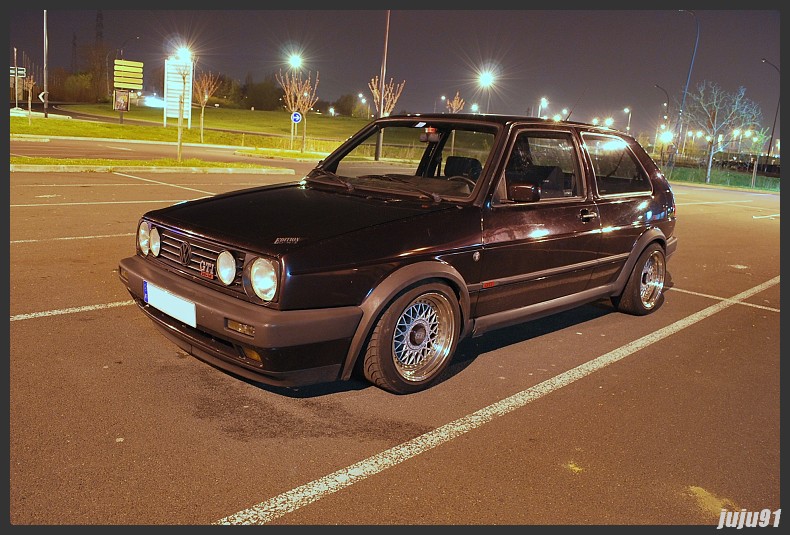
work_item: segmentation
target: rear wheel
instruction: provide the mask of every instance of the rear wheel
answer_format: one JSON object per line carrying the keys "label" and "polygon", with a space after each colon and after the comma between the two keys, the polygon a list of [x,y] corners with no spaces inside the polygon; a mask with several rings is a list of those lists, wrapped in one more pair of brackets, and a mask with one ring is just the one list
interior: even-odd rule
{"label": "rear wheel", "polygon": [[663,302],[663,294],[666,272],[666,262],[664,252],[661,246],[656,243],[651,243],[642,253],[634,266],[627,283],[621,295],[612,299],[614,306],[620,311],[635,315],[646,315],[659,308]]}
{"label": "rear wheel", "polygon": [[404,293],[392,302],[378,321],[372,333],[364,357],[364,374],[369,381],[384,389],[395,393],[404,394],[420,391],[434,383],[450,361],[457,345],[460,329],[460,309],[454,292],[444,284],[433,283],[414,288]]}

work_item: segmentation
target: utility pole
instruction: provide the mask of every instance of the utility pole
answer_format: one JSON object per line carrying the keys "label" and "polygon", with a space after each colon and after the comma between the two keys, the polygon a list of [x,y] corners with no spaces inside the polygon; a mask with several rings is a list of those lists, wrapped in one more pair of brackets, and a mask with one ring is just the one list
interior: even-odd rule
{"label": "utility pole", "polygon": [[47,26],[47,10],[43,10],[44,20],[43,18],[44,25],[44,52],[43,75],[44,110],[44,117],[48,119],[48,89],[47,91],[48,84],[47,63],[48,49]]}

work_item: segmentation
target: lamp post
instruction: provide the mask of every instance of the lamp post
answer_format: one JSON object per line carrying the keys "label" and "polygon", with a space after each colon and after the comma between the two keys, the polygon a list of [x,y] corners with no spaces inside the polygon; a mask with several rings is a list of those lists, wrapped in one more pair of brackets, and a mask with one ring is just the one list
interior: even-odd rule
{"label": "lamp post", "polygon": [[627,133],[630,134],[630,125],[631,121],[632,111],[630,108],[626,107],[623,111],[628,114],[628,118],[626,130]]}
{"label": "lamp post", "polygon": [[663,123],[660,123],[660,127],[657,127],[656,134],[656,139],[654,143],[656,146],[658,142],[658,134],[659,128],[666,128],[666,124],[669,114],[669,107],[668,109],[669,97],[667,92],[664,88],[657,84],[654,84],[655,87],[659,89],[665,94],[666,99],[663,103],[662,116]]}
{"label": "lamp post", "polygon": [[487,102],[486,113],[490,113],[490,105],[491,87],[494,82],[494,76],[492,72],[488,71],[480,72],[479,79],[479,83],[482,88],[486,90],[487,94]]}
{"label": "lamp post", "polygon": [[[434,105],[434,113],[436,113],[437,109],[437,101],[435,98]],[[443,94],[440,98],[443,104],[446,100],[446,96],[444,95]]]}
{"label": "lamp post", "polygon": [[[773,122],[766,160],[766,170],[769,163],[772,148],[775,129],[780,103],[780,98],[777,103],[774,120]],[[780,75],[780,69],[774,64],[769,61],[765,58],[761,58],[761,62],[766,63],[772,66]]]}
{"label": "lamp post", "polygon": [[[688,72],[678,116],[678,121],[675,128],[676,136],[678,140],[682,129],[683,112],[684,110],[686,98],[694,61],[696,55],[699,38],[700,27],[699,22],[694,12],[689,10],[679,10],[679,11],[691,14],[694,18],[696,25],[696,37]],[[669,155],[669,177],[671,178],[672,171],[674,166],[675,154],[676,151]]]}
{"label": "lamp post", "polygon": [[[123,51],[126,44],[132,39],[139,40],[141,36],[131,36],[124,40],[119,48],[115,50],[116,58],[120,57],[120,59],[123,59]],[[110,72],[108,59],[110,53],[113,51],[111,50],[107,52],[105,59],[106,76],[107,86],[107,91],[108,95],[113,96],[110,89],[109,78],[109,72]]]}
{"label": "lamp post", "polygon": [[133,39],[135,40],[139,40],[141,36],[134,36],[126,39],[122,44],[119,50],[120,55],[120,59],[124,59],[124,48],[127,42]]}

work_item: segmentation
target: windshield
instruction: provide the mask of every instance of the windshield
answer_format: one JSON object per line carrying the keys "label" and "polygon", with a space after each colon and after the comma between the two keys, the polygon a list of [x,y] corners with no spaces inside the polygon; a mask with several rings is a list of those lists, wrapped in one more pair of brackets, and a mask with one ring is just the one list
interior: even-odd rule
{"label": "windshield", "polygon": [[[342,153],[332,155],[307,178],[338,184],[350,191],[360,189],[419,196],[437,201],[446,198],[470,198],[480,180],[489,161],[497,130],[496,126],[440,120],[436,121],[415,119],[384,124],[382,128],[373,130],[365,137],[361,137],[352,145],[344,148]],[[377,158],[377,146],[380,150]]]}

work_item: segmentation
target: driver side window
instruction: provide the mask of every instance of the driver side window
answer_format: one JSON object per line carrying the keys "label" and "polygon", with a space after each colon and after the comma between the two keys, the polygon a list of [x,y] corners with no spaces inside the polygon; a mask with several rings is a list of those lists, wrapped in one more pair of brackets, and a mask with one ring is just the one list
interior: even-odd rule
{"label": "driver side window", "polygon": [[521,132],[513,143],[499,190],[500,199],[507,199],[512,202],[521,202],[525,186],[531,186],[538,196],[537,200],[549,200],[579,197],[583,194],[579,184],[579,174],[576,153],[570,134],[557,132]]}

